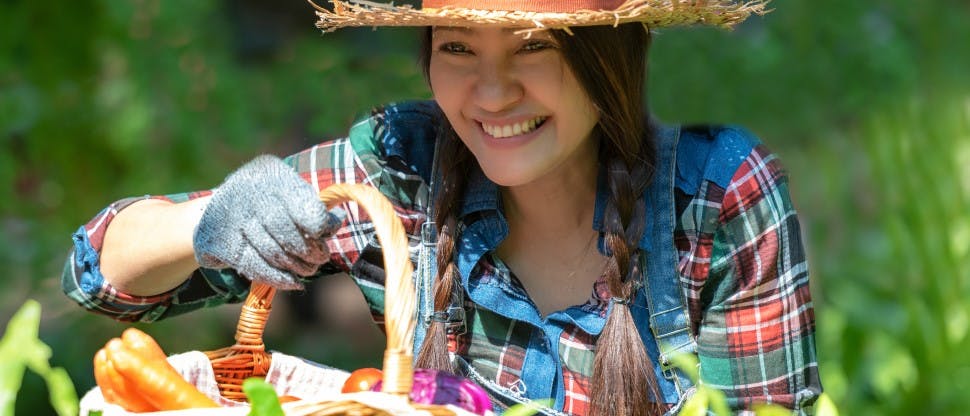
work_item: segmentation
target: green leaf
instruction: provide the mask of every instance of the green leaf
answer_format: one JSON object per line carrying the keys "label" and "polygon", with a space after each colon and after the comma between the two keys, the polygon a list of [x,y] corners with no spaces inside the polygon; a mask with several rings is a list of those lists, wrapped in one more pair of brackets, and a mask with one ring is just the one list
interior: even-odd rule
{"label": "green leaf", "polygon": [[3,337],[0,341],[0,414],[14,414],[16,397],[21,386],[27,360],[26,353],[32,353],[30,346],[37,344],[40,318],[40,304],[33,300],[28,300],[14,315],[9,322]]}
{"label": "green leaf", "polygon": [[243,390],[251,406],[248,416],[285,416],[277,395],[273,386],[261,378],[253,377],[244,381],[243,386]]}
{"label": "green leaf", "polygon": [[704,390],[708,398],[708,406],[714,414],[721,416],[730,416],[732,413],[729,406],[728,406],[726,397],[724,393],[717,389],[701,384],[698,388]]}
{"label": "green leaf", "polygon": [[79,411],[79,403],[77,393],[71,380],[65,369],[58,367],[52,369],[44,378],[50,393],[50,403],[59,416],[70,416],[77,415]]}
{"label": "green leaf", "polygon": [[23,357],[26,367],[43,378],[48,388],[51,405],[60,416],[72,416],[78,414],[79,408],[79,402],[75,388],[64,368],[52,368],[48,362],[52,354],[50,348],[38,339],[34,339],[31,346]]}
{"label": "green leaf", "polygon": [[26,367],[23,362],[19,357],[14,357],[4,351],[0,356],[0,414],[9,415],[14,414],[16,395],[20,388],[23,377]]}
{"label": "green leaf", "polygon": [[707,391],[703,389],[698,389],[687,401],[677,416],[703,416],[707,415],[708,401]]}
{"label": "green leaf", "polygon": [[542,407],[551,407],[555,402],[551,399],[545,399],[543,400],[538,400],[527,403],[522,403],[510,407],[502,414],[506,416],[530,416],[538,413],[538,409]]}
{"label": "green leaf", "polygon": [[769,404],[758,404],[753,406],[754,413],[758,416],[790,416],[792,413],[792,411],[783,407],[777,405]]}
{"label": "green leaf", "polygon": [[839,414],[838,410],[835,404],[829,395],[823,392],[819,397],[816,404],[816,416],[838,416]]}
{"label": "green leaf", "polygon": [[11,319],[4,335],[0,342],[0,391],[0,414],[13,414],[17,394],[20,389],[25,371],[28,367],[44,379],[50,393],[50,403],[59,416],[69,416],[79,414],[79,401],[73,383],[64,368],[51,368],[49,362],[52,353],[50,348],[38,338],[41,309],[39,303],[29,299]]}
{"label": "green leaf", "polygon": [[17,345],[22,346],[21,342],[27,342],[38,339],[39,326],[41,311],[41,305],[36,301],[31,299],[26,301],[10,320],[3,338],[0,342],[0,353],[11,349],[17,349]]}

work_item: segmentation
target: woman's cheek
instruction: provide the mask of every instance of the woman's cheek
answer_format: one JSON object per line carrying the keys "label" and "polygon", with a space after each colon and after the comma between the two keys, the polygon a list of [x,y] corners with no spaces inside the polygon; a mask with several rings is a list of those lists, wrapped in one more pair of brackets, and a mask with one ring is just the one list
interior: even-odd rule
{"label": "woman's cheek", "polygon": [[432,63],[429,72],[430,86],[435,99],[445,112],[450,115],[456,111],[461,110],[455,106],[460,103],[459,93],[460,85],[459,78],[455,75],[453,70],[449,70],[447,65]]}

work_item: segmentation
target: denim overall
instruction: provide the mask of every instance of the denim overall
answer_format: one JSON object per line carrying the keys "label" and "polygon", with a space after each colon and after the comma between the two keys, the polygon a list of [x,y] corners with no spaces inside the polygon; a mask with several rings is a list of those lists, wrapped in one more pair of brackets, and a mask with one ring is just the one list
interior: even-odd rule
{"label": "denim overall", "polygon": [[[657,166],[651,184],[645,192],[646,213],[644,234],[640,243],[641,268],[644,272],[640,286],[630,306],[634,320],[653,365],[663,401],[675,405],[668,414],[675,414],[693,391],[692,382],[678,369],[672,367],[669,357],[674,354],[695,352],[695,341],[689,329],[685,295],[676,272],[678,259],[673,240],[676,211],[674,203],[674,186],[677,144],[680,134],[680,128],[663,126],[657,132]],[[452,305],[445,311],[434,311],[432,287],[436,273],[435,256],[436,230],[430,214],[422,230],[422,242],[420,246],[416,275],[419,319],[415,336],[415,355],[423,341],[428,326],[432,320],[445,321],[450,325],[459,326],[464,324],[464,293],[455,293]],[[533,401],[514,386],[502,386],[482,377],[463,358],[452,355],[453,362],[459,372],[483,386],[495,397],[507,403],[523,403]],[[605,186],[598,186],[597,203],[600,207],[605,200]],[[541,408],[539,413],[549,415],[563,415],[563,413],[547,408]],[[431,178],[438,178],[433,166]],[[434,193],[436,180],[430,186]],[[562,406],[559,399],[556,406]]]}

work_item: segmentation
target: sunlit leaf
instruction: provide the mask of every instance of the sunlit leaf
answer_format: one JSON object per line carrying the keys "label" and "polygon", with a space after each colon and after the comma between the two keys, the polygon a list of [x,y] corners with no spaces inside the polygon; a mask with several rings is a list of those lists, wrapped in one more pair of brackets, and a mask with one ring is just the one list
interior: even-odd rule
{"label": "sunlit leaf", "polygon": [[26,354],[33,354],[28,346],[33,346],[37,341],[41,310],[39,303],[33,300],[28,300],[14,315],[8,323],[3,337],[0,341],[0,413],[7,415],[13,415],[17,394],[20,389],[27,364]]}
{"label": "sunlit leaf", "polygon": [[706,390],[696,390],[693,394],[684,404],[677,416],[703,416],[707,415],[708,403],[708,398]]}
{"label": "sunlit leaf", "polygon": [[10,356],[10,354],[0,354],[0,414],[9,415],[14,414],[15,404],[17,393],[20,389],[26,367],[22,360]]}
{"label": "sunlit leaf", "polygon": [[792,416],[792,411],[783,407],[778,405],[768,404],[758,404],[753,406],[754,411],[756,416]]}
{"label": "sunlit leaf", "polygon": [[538,400],[528,403],[522,403],[511,406],[503,412],[503,415],[508,416],[529,416],[537,414],[539,409],[542,407],[551,407],[555,402],[551,399],[546,399],[544,400]]}
{"label": "sunlit leaf", "polygon": [[65,370],[61,368],[51,368],[48,361],[51,355],[50,348],[38,338],[41,309],[40,304],[33,300],[27,300],[17,313],[10,320],[4,335],[0,342],[0,408],[1,414],[12,414],[25,371],[28,368],[43,378],[48,388],[51,405],[60,416],[72,416],[78,413],[79,402],[73,383]]}
{"label": "sunlit leaf", "polygon": [[732,413],[728,404],[725,394],[719,390],[702,384],[699,388],[705,390],[708,398],[708,404],[709,408],[715,415],[722,416],[731,416]]}
{"label": "sunlit leaf", "polygon": [[245,380],[243,384],[243,390],[251,406],[248,416],[285,416],[274,387],[263,379],[257,377],[253,377]]}
{"label": "sunlit leaf", "polygon": [[52,369],[44,378],[50,393],[50,403],[59,416],[73,416],[77,414],[79,410],[78,396],[74,386],[67,372],[62,368],[57,367]]}
{"label": "sunlit leaf", "polygon": [[829,395],[823,392],[817,400],[816,405],[816,416],[838,416],[839,414],[838,410],[834,402]]}

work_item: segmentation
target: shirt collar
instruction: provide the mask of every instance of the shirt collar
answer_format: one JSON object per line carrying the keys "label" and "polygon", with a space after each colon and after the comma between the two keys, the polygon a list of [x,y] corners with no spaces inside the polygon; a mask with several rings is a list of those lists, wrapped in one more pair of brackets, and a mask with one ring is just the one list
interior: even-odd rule
{"label": "shirt collar", "polygon": [[497,184],[488,179],[477,164],[473,164],[468,175],[466,185],[464,196],[459,216],[462,219],[473,213],[481,211],[493,211],[501,213],[501,201],[500,190]]}

